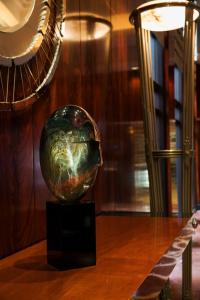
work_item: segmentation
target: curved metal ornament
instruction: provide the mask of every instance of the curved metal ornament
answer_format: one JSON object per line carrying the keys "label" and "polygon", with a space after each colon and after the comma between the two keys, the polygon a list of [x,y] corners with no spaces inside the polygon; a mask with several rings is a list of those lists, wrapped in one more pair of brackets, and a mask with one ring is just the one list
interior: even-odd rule
{"label": "curved metal ornament", "polygon": [[42,90],[48,85],[54,74],[58,61],[61,42],[61,27],[63,20],[63,0],[35,0],[35,3],[31,17],[25,25],[20,29],[14,32],[0,32],[0,110],[19,110],[31,104],[37,100]]}

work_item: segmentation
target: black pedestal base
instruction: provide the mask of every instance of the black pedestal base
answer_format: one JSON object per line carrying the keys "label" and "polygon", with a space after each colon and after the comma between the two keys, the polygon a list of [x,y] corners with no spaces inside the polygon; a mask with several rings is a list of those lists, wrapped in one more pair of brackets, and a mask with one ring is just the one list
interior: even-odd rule
{"label": "black pedestal base", "polygon": [[96,243],[95,220],[95,204],[93,203],[77,204],[69,205],[61,203],[55,203],[47,202],[46,207],[47,231],[47,259],[49,264],[61,270],[64,270],[94,265],[96,264]]}

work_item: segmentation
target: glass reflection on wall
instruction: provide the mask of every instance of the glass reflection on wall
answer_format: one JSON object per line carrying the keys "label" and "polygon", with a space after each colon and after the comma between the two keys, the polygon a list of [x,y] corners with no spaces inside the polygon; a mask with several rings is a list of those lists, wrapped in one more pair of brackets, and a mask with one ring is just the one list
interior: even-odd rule
{"label": "glass reflection on wall", "polygon": [[66,15],[64,19],[63,34],[64,39],[71,41],[88,41],[103,38],[110,31],[112,26],[109,18],[110,16],[108,8],[104,1],[96,1],[94,6],[91,1],[85,0],[87,1],[79,1],[79,3],[72,1],[68,1],[66,9]]}
{"label": "glass reflection on wall", "polygon": [[102,210],[105,211],[128,212],[150,212],[149,197],[149,183],[147,167],[145,158],[144,137],[143,121],[127,121],[123,122],[111,122],[107,123],[107,127],[108,132],[113,132],[117,134],[110,134],[110,138],[107,142],[106,150],[103,169],[104,169],[104,174],[107,179],[107,184],[109,199],[109,201],[105,198],[102,204]]}
{"label": "glass reflection on wall", "polygon": [[[64,91],[57,90],[57,97],[61,96],[68,99],[69,103],[79,105],[86,109],[97,122],[101,135],[104,163],[98,176],[94,191],[94,196],[99,211],[136,212],[149,212],[149,185],[144,146],[144,135],[139,88],[139,80],[138,67],[135,75],[132,67],[137,66],[136,42],[128,19],[132,3],[130,8],[126,2],[115,2],[99,0],[95,1],[90,0],[82,1],[71,1],[67,1],[63,45],[65,56],[61,63],[65,73],[64,78],[67,85]],[[103,19],[101,28],[107,28],[99,39],[95,33],[99,20]],[[71,22],[74,17],[76,22]],[[112,22],[112,31],[110,25]],[[83,19],[87,15],[87,19]]]}
{"label": "glass reflection on wall", "polygon": [[135,195],[135,211],[139,211],[148,212],[150,211],[149,194],[149,181],[145,155],[144,135],[143,122],[141,121],[136,121],[138,122],[134,122],[135,133],[134,146],[134,162],[133,167],[134,171]]}
{"label": "glass reflection on wall", "polygon": [[[178,203],[180,202],[181,192],[181,158],[173,158],[170,165],[171,167],[171,186],[172,212],[177,214],[178,210]],[[175,120],[170,120],[170,149],[174,150],[180,148],[179,141],[180,134],[179,133],[180,129]]]}
{"label": "glass reflection on wall", "polygon": [[[177,149],[181,149],[182,145],[182,110],[183,90],[182,83],[183,77],[182,72],[179,68],[175,66],[173,70],[174,84],[174,119],[171,119],[169,124],[170,126],[170,149],[174,150]],[[171,194],[172,204],[172,212],[176,213],[182,209],[181,205],[182,201],[182,191],[181,187],[182,181],[182,175],[181,168],[182,162],[181,158],[171,159],[171,180],[172,190]]]}
{"label": "glass reflection on wall", "polygon": [[111,27],[111,23],[104,19],[98,16],[93,15],[84,13],[85,14],[67,14],[67,15],[64,20],[64,24],[63,35],[64,39],[71,41],[88,41],[102,38],[110,31]]}

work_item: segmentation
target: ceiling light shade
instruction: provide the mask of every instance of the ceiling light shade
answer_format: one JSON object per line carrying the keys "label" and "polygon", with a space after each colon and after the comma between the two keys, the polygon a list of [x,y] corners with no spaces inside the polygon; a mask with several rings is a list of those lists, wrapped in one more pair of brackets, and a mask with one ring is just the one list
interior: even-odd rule
{"label": "ceiling light shade", "polygon": [[87,41],[92,40],[99,39],[103,37],[110,31],[112,26],[110,22],[98,16],[87,14],[73,14],[71,15],[67,15],[64,19],[63,38],[67,40],[74,41]]}
{"label": "ceiling light shade", "polygon": [[35,0],[26,0],[26,4],[22,1],[16,0],[8,0],[10,1],[4,0],[0,0],[0,31],[5,32],[14,32],[18,30],[24,26],[28,21],[29,20],[34,8],[35,4]]}
{"label": "ceiling light shade", "polygon": [[153,0],[155,1],[150,1],[141,5],[136,9],[133,12],[130,17],[131,24],[133,21],[134,17],[137,13],[141,15],[141,28],[152,31],[166,31],[173,30],[184,27],[185,23],[185,12],[187,7],[191,12],[193,21],[195,21],[199,16],[200,11],[198,6],[188,1],[182,0],[173,1],[169,0],[170,1],[162,0]]}

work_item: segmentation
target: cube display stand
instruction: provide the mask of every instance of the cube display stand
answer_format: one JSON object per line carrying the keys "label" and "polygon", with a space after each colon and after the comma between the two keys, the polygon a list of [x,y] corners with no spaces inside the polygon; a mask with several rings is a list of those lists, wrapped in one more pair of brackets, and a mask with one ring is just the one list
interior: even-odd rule
{"label": "cube display stand", "polygon": [[95,217],[95,203],[81,203],[71,204],[56,202],[47,202],[46,207],[47,240],[47,258],[48,264],[53,266],[60,270],[64,270],[95,265],[96,263],[96,240]]}

